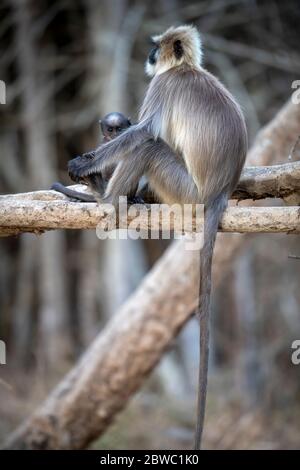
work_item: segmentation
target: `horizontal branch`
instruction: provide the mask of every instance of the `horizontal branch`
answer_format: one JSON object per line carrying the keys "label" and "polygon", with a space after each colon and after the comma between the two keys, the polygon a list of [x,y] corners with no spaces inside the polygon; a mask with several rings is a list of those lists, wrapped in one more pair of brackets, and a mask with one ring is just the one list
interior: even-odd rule
{"label": "horizontal branch", "polygon": [[[62,194],[50,190],[11,195],[0,195],[0,235],[4,236],[27,232],[39,233],[50,229],[93,229],[97,227],[107,230],[111,228],[129,228],[138,215],[130,208],[127,220],[115,225],[115,214],[110,205],[98,205],[94,203],[84,203],[72,202]],[[281,197],[285,198],[294,194],[300,194],[300,162],[295,162],[267,167],[249,167],[244,169],[236,191],[232,197],[236,199],[259,199],[267,197]],[[224,215],[220,228],[224,232],[286,232],[299,233],[299,209],[295,207],[230,207]],[[150,219],[150,212],[144,210],[138,214],[139,226],[141,230],[151,229],[157,231],[162,229],[163,213],[158,205],[151,205],[151,211],[160,212],[156,222]],[[171,227],[176,231],[181,231],[181,220],[174,220]],[[86,186],[78,185],[72,187],[83,192],[88,192]]]}
{"label": "horizontal branch", "polygon": [[251,199],[256,200],[269,197],[282,198],[286,198],[296,193],[300,196],[300,161],[283,164],[269,166],[245,167],[243,171],[236,190],[233,195],[233,199]]}
{"label": "horizontal branch", "polygon": [[[115,228],[134,228],[134,220],[138,225],[140,230],[160,231],[164,228],[163,223],[165,214],[159,205],[151,205],[151,212],[155,211],[158,216],[151,220],[150,210],[143,210],[137,215],[130,215],[131,209],[129,210],[127,220],[123,220],[115,225],[115,211],[108,205],[98,205],[94,203],[74,203],[59,201],[50,202],[42,201],[23,201],[18,200],[0,204],[0,234],[15,234],[23,232],[32,232],[37,233],[52,229],[97,229],[108,231]],[[227,232],[251,233],[258,232],[277,232],[300,233],[300,207],[229,207],[226,211],[220,225],[220,231]],[[170,221],[170,229],[181,232],[183,228],[179,217]],[[193,231],[194,223],[190,228],[185,226],[185,232]],[[200,220],[198,225],[200,229],[203,221]]]}

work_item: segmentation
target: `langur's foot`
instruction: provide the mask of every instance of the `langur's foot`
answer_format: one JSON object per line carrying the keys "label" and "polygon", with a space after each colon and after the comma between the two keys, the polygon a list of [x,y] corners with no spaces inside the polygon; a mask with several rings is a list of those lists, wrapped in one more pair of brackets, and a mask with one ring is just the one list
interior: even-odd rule
{"label": "langur's foot", "polygon": [[145,202],[142,197],[141,197],[137,195],[129,197],[128,198],[128,203],[129,205],[140,204],[144,205],[145,203]]}

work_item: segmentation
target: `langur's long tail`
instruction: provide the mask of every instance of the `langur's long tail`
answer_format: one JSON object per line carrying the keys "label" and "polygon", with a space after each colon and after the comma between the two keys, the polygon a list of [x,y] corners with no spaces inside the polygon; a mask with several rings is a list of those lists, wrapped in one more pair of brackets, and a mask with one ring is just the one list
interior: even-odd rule
{"label": "langur's long tail", "polygon": [[209,315],[210,305],[211,283],[212,260],[215,241],[218,229],[219,222],[227,205],[228,197],[227,192],[222,192],[206,208],[205,213],[203,236],[203,245],[200,251],[200,276],[199,299],[198,309],[196,313],[199,319],[200,327],[200,359],[198,385],[197,414],[197,422],[195,436],[195,450],[200,450],[205,414],[208,369],[209,351]]}
{"label": "langur's long tail", "polygon": [[71,189],[58,182],[54,182],[56,183],[53,183],[50,189],[54,190],[63,194],[73,199],[76,199],[80,201],[87,202],[96,202],[95,198],[91,195],[84,193],[79,192]]}

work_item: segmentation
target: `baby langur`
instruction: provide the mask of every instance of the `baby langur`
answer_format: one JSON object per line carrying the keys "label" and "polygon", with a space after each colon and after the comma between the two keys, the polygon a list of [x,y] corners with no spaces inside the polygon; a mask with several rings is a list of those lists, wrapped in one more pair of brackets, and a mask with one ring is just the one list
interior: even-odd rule
{"label": "baby langur", "polygon": [[211,271],[213,250],[219,222],[226,207],[228,200],[238,181],[245,159],[247,148],[247,133],[243,115],[239,106],[228,90],[211,74],[202,67],[202,54],[200,37],[197,29],[191,26],[181,26],[176,28],[172,27],[163,34],[152,38],[153,45],[146,64],[146,71],[152,78],[142,105],[138,124],[132,126],[114,140],[96,149],[94,159],[83,161],[77,158],[69,161],[69,172],[76,177],[84,177],[103,171],[107,166],[121,162],[114,173],[107,186],[104,200],[117,204],[119,195],[128,194],[137,183],[142,175],[146,175],[150,186],[162,201],[168,203],[202,203],[205,207],[204,240],[200,255],[200,279],[198,316],[200,323],[200,354],[199,383],[195,448],[200,449],[205,410],[209,347],[209,317],[211,286]]}
{"label": "baby langur", "polygon": [[[106,143],[117,137],[122,132],[130,127],[131,125],[130,119],[126,117],[121,113],[113,112],[104,116],[104,118],[99,121],[103,138],[101,143]],[[113,164],[96,174],[81,178],[73,178],[75,182],[87,184],[93,192],[99,197],[103,196],[109,180],[111,177],[117,165]],[[56,181],[51,187],[51,189],[58,191],[73,199],[85,202],[96,202],[96,198],[92,195],[73,190],[64,186],[64,185]],[[94,158],[94,152],[90,152],[80,157],[84,162]]]}

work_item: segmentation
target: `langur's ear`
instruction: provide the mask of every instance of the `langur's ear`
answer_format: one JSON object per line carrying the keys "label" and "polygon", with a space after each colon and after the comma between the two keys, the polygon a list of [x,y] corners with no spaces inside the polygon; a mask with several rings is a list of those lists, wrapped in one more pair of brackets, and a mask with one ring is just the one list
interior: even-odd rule
{"label": "langur's ear", "polygon": [[177,60],[181,59],[181,58],[183,55],[183,49],[181,40],[176,40],[175,42],[174,40],[173,46],[174,54]]}
{"label": "langur's ear", "polygon": [[131,126],[132,125],[131,118],[132,117],[127,117],[128,124]]}

